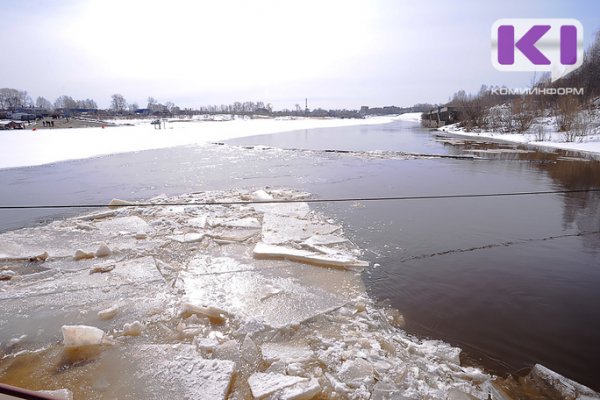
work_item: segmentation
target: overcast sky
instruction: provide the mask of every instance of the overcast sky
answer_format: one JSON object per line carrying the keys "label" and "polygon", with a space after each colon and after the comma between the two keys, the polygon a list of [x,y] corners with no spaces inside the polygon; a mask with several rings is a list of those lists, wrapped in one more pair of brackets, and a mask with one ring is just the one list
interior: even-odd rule
{"label": "overcast sky", "polygon": [[529,84],[532,74],[497,72],[490,63],[490,32],[492,23],[499,18],[577,18],[584,26],[586,48],[600,25],[600,1],[525,1],[521,0],[483,1],[422,1],[284,0],[144,1],[114,0],[66,1],[0,0],[2,54],[0,64],[0,86],[27,90],[32,97],[44,96],[51,100],[66,93],[76,99],[94,98],[100,107],[108,107],[111,93],[121,93],[129,101],[145,107],[148,96],[153,96],[161,102],[172,101],[183,107],[227,103],[237,100],[262,100],[279,109],[309,100],[309,107],[356,108],[362,105],[411,105],[417,102],[444,102],[456,90],[477,91],[481,84],[505,84],[514,88]]}

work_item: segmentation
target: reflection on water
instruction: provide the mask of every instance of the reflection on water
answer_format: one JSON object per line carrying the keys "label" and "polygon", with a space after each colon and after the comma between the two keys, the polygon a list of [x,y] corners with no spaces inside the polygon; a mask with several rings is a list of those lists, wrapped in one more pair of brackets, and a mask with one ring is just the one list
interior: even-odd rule
{"label": "reflection on water", "polygon": [[[371,294],[401,310],[411,333],[447,340],[466,349],[467,357],[500,373],[517,372],[538,362],[598,390],[600,377],[596,364],[600,354],[600,290],[600,235],[594,232],[600,231],[600,192],[496,198],[325,204],[316,207],[340,220],[357,245],[365,249],[370,262],[382,265],[368,270],[363,276]],[[481,193],[600,188],[600,161],[563,151],[541,152],[529,147],[461,138],[447,139],[408,123],[396,122],[388,125],[308,130],[233,140],[225,146],[185,147],[110,156],[37,167],[0,171],[2,204],[107,202],[114,197],[133,199],[148,198],[161,193],[174,194],[196,191],[265,186],[286,186],[309,191],[317,197],[339,197]],[[431,154],[476,155],[478,160],[431,159],[397,160],[368,159],[340,154],[244,149],[232,146],[264,145],[283,148],[358,150],[389,150]],[[42,210],[33,212],[0,211],[0,231],[32,224],[42,219],[68,215],[65,211]]]}

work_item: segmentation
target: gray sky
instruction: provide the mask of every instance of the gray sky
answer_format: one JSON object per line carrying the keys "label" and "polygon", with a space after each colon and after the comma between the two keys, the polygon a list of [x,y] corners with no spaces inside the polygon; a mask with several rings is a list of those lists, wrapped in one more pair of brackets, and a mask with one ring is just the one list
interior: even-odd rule
{"label": "gray sky", "polygon": [[532,74],[497,72],[490,63],[490,32],[492,23],[499,18],[577,18],[584,26],[586,48],[600,25],[600,1],[430,1],[278,0],[160,1],[96,0],[84,1],[0,0],[2,51],[0,66],[0,86],[27,90],[33,98],[41,95],[51,100],[66,93],[76,99],[94,98],[100,107],[108,107],[111,93],[121,93],[130,101],[145,107],[147,96],[153,96],[161,102],[172,101],[181,106],[196,106],[248,100],[271,102],[276,109],[291,107],[309,97],[309,107],[356,108],[362,105],[411,105],[417,102],[444,102],[456,90],[477,91],[482,84],[505,84],[512,87],[528,85]]}

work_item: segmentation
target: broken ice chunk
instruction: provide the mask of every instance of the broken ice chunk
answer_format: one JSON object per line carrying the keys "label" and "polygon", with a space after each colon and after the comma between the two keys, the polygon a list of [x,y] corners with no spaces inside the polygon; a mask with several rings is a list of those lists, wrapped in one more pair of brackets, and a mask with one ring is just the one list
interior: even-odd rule
{"label": "broken ice chunk", "polygon": [[197,217],[187,220],[187,224],[193,227],[204,229],[206,226],[207,221],[207,217],[206,215],[202,215],[202,216]]}
{"label": "broken ice chunk", "polygon": [[21,335],[21,336],[10,339],[6,344],[7,348],[11,348],[21,343],[26,339],[27,339],[27,335],[25,334]]}
{"label": "broken ice chunk", "polygon": [[241,358],[252,370],[256,370],[261,360],[261,351],[251,338],[250,335],[246,335],[241,347]]}
{"label": "broken ice chunk", "polygon": [[307,400],[311,399],[321,392],[321,388],[317,379],[312,378],[307,382],[300,382],[290,387],[283,389],[278,397],[283,400]]}
{"label": "broken ice chunk", "polygon": [[273,197],[265,191],[263,190],[259,190],[252,193],[253,197],[254,200],[259,201],[266,201],[273,200]]}
{"label": "broken ice chunk", "polygon": [[372,385],[375,383],[373,366],[368,361],[361,358],[356,358],[356,359],[345,361],[342,365],[338,373],[338,377],[349,386],[353,388],[357,388],[363,385]]}
{"label": "broken ice chunk", "polygon": [[53,399],[58,400],[73,400],[73,394],[70,390],[66,389],[59,389],[57,390],[44,390],[36,391],[36,393],[38,393],[42,395],[46,395]]}
{"label": "broken ice chunk", "polygon": [[91,268],[89,273],[91,274],[98,273],[104,273],[112,271],[115,267],[115,264],[100,264],[102,265],[97,265]]}
{"label": "broken ice chunk", "polygon": [[44,262],[48,259],[49,255],[48,252],[45,252],[43,253],[29,258],[30,263],[31,262]]}
{"label": "broken ice chunk", "polygon": [[295,362],[304,362],[309,360],[313,357],[313,353],[308,346],[285,343],[264,343],[261,347],[264,360],[268,362],[283,361],[288,363]]}
{"label": "broken ice chunk", "polygon": [[84,259],[93,259],[95,256],[93,252],[86,252],[80,249],[77,249],[73,257],[74,260],[78,261]]}
{"label": "broken ice chunk", "polygon": [[100,329],[95,327],[83,325],[66,325],[61,328],[63,336],[63,343],[65,347],[75,347],[97,345],[102,344],[106,333]]}
{"label": "broken ice chunk", "polygon": [[310,379],[294,376],[289,376],[281,374],[271,373],[255,373],[248,378],[248,383],[250,387],[252,394],[255,398],[262,398],[267,396],[287,387],[303,382],[308,382]]}
{"label": "broken ice chunk", "polygon": [[348,268],[352,267],[357,268],[363,268],[368,266],[368,262],[361,261],[344,255],[339,255],[333,256],[320,254],[305,250],[299,250],[283,246],[271,245],[260,242],[254,247],[253,253],[256,258],[275,258],[284,259],[321,266],[337,267]]}
{"label": "broken ice chunk", "polygon": [[211,226],[219,226],[229,228],[257,229],[261,228],[261,225],[257,218],[251,217],[244,217],[246,218],[235,219],[219,218],[215,218],[210,221]]}
{"label": "broken ice chunk", "polygon": [[117,315],[118,311],[118,307],[117,305],[113,305],[112,307],[99,311],[98,314],[99,319],[104,320],[108,320],[113,318]]}
{"label": "broken ice chunk", "polygon": [[0,281],[6,280],[5,281],[11,280],[14,276],[15,278],[16,274],[14,271],[10,270],[3,270],[5,271],[0,271]]}
{"label": "broken ice chunk", "polygon": [[223,324],[226,320],[227,312],[217,307],[212,306],[206,307],[195,306],[195,305],[188,303],[184,303],[181,308],[180,315],[184,318],[188,318],[193,315],[197,315],[207,317],[211,323],[219,324]]}
{"label": "broken ice chunk", "polygon": [[124,324],[122,334],[124,336],[140,336],[144,327],[145,326],[138,321],[134,321],[133,323],[128,323]]}
{"label": "broken ice chunk", "polygon": [[229,340],[216,347],[214,351],[214,355],[217,359],[233,361],[237,364],[239,364],[241,354],[239,346],[237,341],[233,340]]}
{"label": "broken ice chunk", "polygon": [[114,198],[109,202],[108,207],[108,208],[113,209],[119,208],[125,206],[130,206],[134,204],[135,203],[128,202],[128,201],[115,198]]}
{"label": "broken ice chunk", "polygon": [[104,243],[101,243],[95,254],[96,257],[106,257],[111,255],[112,253],[111,249]]}
{"label": "broken ice chunk", "polygon": [[553,397],[569,399],[600,399],[600,395],[591,389],[567,378],[537,363],[532,369],[528,376],[529,378],[540,386],[546,388],[549,394],[552,393]]}
{"label": "broken ice chunk", "polygon": [[193,233],[188,233],[176,235],[172,235],[166,237],[168,238],[179,243],[189,243],[200,242],[205,237],[204,233],[191,232]]}

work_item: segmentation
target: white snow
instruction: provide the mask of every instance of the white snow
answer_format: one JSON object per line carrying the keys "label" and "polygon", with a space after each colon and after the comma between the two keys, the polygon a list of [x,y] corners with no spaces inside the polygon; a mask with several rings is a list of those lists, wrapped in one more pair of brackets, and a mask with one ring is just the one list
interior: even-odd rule
{"label": "white snow", "polygon": [[412,122],[419,122],[420,124],[422,112],[414,112],[412,113],[404,113],[399,115],[396,119],[398,120]]}
{"label": "white snow", "polygon": [[504,133],[483,131],[479,132],[468,132],[458,127],[457,124],[453,124],[438,128],[439,131],[471,137],[492,139],[514,143],[534,145],[544,147],[568,150],[595,153],[600,153],[600,134],[594,134],[584,138],[582,141],[566,142],[563,137],[563,133],[553,130],[546,131],[547,140],[541,141],[536,141],[535,137],[536,133]]}
{"label": "white snow", "polygon": [[391,122],[393,117],[374,117],[366,119],[339,119],[317,118],[236,120],[219,122],[205,121],[183,122],[167,122],[167,129],[157,130],[146,121],[138,125],[101,128],[84,128],[41,130],[10,130],[0,132],[0,169],[39,165],[68,160],[80,159],[104,155],[195,144],[201,144],[241,137],[315,128],[381,124]]}

